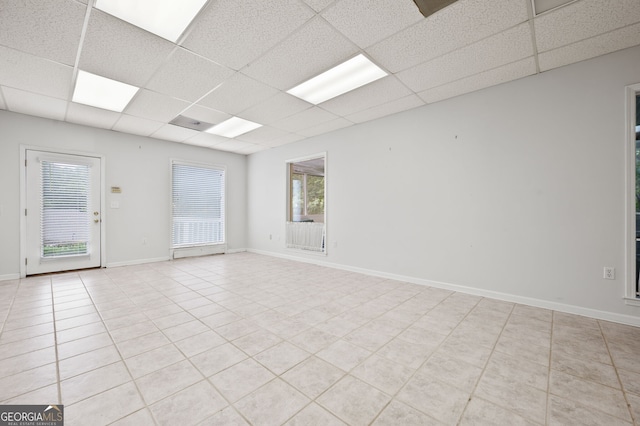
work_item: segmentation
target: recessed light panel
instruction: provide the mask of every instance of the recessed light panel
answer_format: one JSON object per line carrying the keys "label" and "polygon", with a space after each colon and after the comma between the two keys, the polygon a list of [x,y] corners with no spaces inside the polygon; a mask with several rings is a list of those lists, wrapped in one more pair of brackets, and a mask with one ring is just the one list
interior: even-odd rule
{"label": "recessed light panel", "polygon": [[205,131],[209,133],[222,136],[229,138],[233,138],[240,135],[261,127],[262,125],[254,122],[237,117],[233,117]]}
{"label": "recessed light panel", "polygon": [[377,80],[388,74],[363,55],[359,55],[291,89],[286,92],[313,104],[318,104]]}
{"label": "recessed light panel", "polygon": [[79,70],[72,100],[74,102],[114,111],[121,113],[140,88],[128,84]]}
{"label": "recessed light panel", "polygon": [[166,39],[175,43],[184,31],[208,0],[97,0],[95,7],[103,11]]}
{"label": "recessed light panel", "polygon": [[537,15],[573,2],[577,0],[533,0],[534,8],[536,16]]}

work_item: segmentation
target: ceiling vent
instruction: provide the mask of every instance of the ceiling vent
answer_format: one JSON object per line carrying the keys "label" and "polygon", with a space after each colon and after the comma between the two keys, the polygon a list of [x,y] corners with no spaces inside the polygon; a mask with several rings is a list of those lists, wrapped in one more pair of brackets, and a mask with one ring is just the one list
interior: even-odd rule
{"label": "ceiling vent", "polygon": [[198,131],[204,131],[212,127],[215,124],[202,121],[182,115],[178,115],[178,116],[168,123],[170,124],[190,129]]}
{"label": "ceiling vent", "polygon": [[423,16],[427,17],[444,8],[456,2],[458,0],[414,0],[414,2],[417,6]]}
{"label": "ceiling vent", "polygon": [[577,1],[578,0],[533,0],[533,4],[534,10],[535,15],[539,15],[546,12]]}

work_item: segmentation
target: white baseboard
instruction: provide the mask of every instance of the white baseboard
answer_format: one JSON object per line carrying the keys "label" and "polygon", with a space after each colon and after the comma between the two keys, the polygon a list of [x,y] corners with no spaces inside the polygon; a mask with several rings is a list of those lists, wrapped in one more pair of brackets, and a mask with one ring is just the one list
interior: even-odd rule
{"label": "white baseboard", "polygon": [[14,274],[10,274],[0,275],[0,281],[15,280],[20,278],[19,272]]}
{"label": "white baseboard", "polygon": [[328,262],[323,260],[252,249],[247,249],[248,252],[324,266],[336,269],[416,284],[449,290],[494,299],[562,312],[603,320],[640,327],[640,317],[587,308],[544,300],[488,290],[454,284],[429,280],[379,271]]}
{"label": "white baseboard", "polygon": [[245,248],[239,248],[237,249],[228,249],[226,252],[226,254],[231,254],[238,253],[247,252],[247,249]]}
{"label": "white baseboard", "polygon": [[168,255],[165,257],[146,259],[140,259],[131,261],[115,262],[108,262],[105,267],[109,268],[127,266],[143,264],[150,263],[167,261],[171,259]]}

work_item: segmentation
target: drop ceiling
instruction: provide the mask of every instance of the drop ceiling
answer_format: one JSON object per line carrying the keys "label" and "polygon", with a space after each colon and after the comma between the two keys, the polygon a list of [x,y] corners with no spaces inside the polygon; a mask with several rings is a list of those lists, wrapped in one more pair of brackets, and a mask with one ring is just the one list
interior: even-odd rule
{"label": "drop ceiling", "polygon": [[[175,44],[95,8],[93,0],[0,0],[0,109],[111,130],[245,154],[249,154],[464,94],[640,44],[640,0],[581,0],[565,2],[543,2],[545,8],[562,5],[536,14],[532,0],[459,0],[425,19],[412,0],[209,0]],[[364,54],[390,75],[316,106],[285,93],[291,88],[359,54]],[[99,109],[71,101],[79,69],[141,88],[122,113]],[[262,124],[260,128],[231,139],[169,124],[180,115],[215,125],[234,116]]]}

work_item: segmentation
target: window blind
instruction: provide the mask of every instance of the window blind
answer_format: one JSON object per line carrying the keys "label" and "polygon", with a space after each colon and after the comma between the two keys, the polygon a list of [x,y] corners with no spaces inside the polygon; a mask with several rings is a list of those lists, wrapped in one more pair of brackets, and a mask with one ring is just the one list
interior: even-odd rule
{"label": "window blind", "polygon": [[172,248],[225,243],[225,172],[223,168],[199,166],[173,162],[172,167]]}
{"label": "window blind", "polygon": [[70,164],[41,160],[42,187],[41,208],[41,257],[46,258],[60,256],[82,255],[87,254],[89,249],[90,218],[90,169],[89,165]]}

